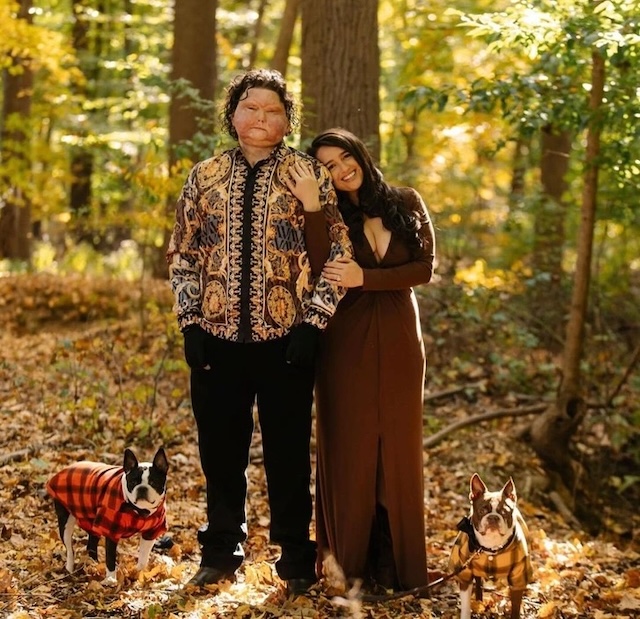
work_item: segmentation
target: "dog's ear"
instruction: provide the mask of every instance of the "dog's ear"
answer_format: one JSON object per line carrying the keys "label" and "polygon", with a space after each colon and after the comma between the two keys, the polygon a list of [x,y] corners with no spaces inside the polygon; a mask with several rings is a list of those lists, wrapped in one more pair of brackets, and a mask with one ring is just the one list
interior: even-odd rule
{"label": "dog's ear", "polygon": [[138,461],[134,453],[130,448],[126,448],[124,453],[123,468],[126,474],[138,466]]}
{"label": "dog's ear", "polygon": [[152,465],[163,473],[167,474],[169,467],[168,459],[164,450],[161,446],[156,453],[154,457]]}
{"label": "dog's ear", "polygon": [[470,483],[470,491],[469,498],[471,502],[484,495],[487,490],[486,486],[478,474],[474,473],[471,478]]}
{"label": "dog's ear", "polygon": [[515,484],[512,477],[510,477],[503,487],[501,492],[503,496],[510,499],[515,503],[517,500],[517,496],[516,491]]}

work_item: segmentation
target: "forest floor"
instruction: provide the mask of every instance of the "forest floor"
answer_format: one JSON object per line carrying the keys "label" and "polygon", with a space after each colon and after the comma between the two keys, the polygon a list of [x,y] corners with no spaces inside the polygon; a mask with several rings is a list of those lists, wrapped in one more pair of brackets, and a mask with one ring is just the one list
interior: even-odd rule
{"label": "forest floor", "polygon": [[[165,306],[131,317],[130,307],[114,319],[53,321],[19,310],[20,317],[0,333],[0,477],[0,619],[153,618],[255,617],[358,618],[417,617],[451,619],[458,616],[458,593],[452,579],[430,590],[430,598],[406,598],[366,603],[356,597],[331,597],[320,582],[307,596],[288,597],[272,565],[278,551],[268,540],[269,517],[259,429],[255,430],[249,469],[248,515],[249,535],[237,582],[199,591],[183,586],[197,569],[200,556],[195,535],[204,518],[204,487],[199,465],[195,431],[188,400],[188,374],[181,356],[181,341]],[[639,616],[640,608],[640,521],[635,504],[623,495],[593,506],[606,512],[606,527],[596,534],[586,532],[575,520],[559,515],[545,493],[548,480],[535,454],[516,435],[514,419],[508,417],[454,431],[425,451],[425,512],[429,571],[445,574],[458,520],[468,512],[468,489],[470,474],[477,472],[496,490],[512,475],[519,493],[519,506],[528,525],[535,578],[525,594],[522,617],[615,619]],[[67,575],[52,504],[43,487],[48,477],[62,466],[79,458],[121,464],[124,447],[131,446],[141,459],[150,459],[160,443],[165,445],[170,462],[167,501],[169,528],[175,545],[169,550],[154,550],[148,569],[139,575],[135,570],[137,540],[122,542],[118,548],[118,583],[116,587],[103,586],[104,565],[85,556],[83,532],[76,530],[76,572]],[[428,384],[425,404],[426,436],[456,420],[514,404],[512,398],[490,396],[478,385],[473,368],[465,378],[431,364],[429,374],[439,377]],[[473,617],[503,617],[508,606],[508,590],[500,584],[489,585],[481,602],[473,601]],[[24,304],[32,308],[42,303],[33,299]],[[111,302],[122,292],[114,289]],[[73,307],[85,302],[76,298]]]}

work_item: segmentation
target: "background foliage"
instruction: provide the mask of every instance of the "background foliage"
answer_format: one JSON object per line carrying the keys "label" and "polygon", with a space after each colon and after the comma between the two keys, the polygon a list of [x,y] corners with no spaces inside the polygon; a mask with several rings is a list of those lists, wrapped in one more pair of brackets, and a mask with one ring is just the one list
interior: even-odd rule
{"label": "background foliage", "polygon": [[[485,376],[490,394],[516,393],[548,402],[558,385],[561,349],[577,255],[588,127],[600,129],[598,209],[582,367],[590,412],[584,432],[602,431],[601,446],[638,464],[638,336],[640,325],[640,224],[636,193],[640,169],[639,10],[638,0],[526,0],[490,2],[486,0],[379,0],[380,162],[388,181],[415,186],[425,198],[436,225],[438,262],[433,285],[425,290],[425,336],[435,343],[429,361],[443,381]],[[144,315],[144,305],[126,301],[134,289],[144,298],[155,285],[149,277],[172,221],[170,209],[194,157],[205,157],[230,143],[219,131],[217,105],[231,76],[250,66],[270,66],[289,0],[219,0],[210,44],[217,43],[215,101],[203,99],[190,83],[171,79],[174,4],[168,0],[0,0],[0,66],[3,70],[0,167],[0,241],[15,233],[4,221],[11,208],[30,205],[27,258],[0,254],[2,275],[35,274],[39,277],[5,277],[9,291],[0,304],[7,325],[26,331],[45,327],[50,322],[124,318],[128,313]],[[168,156],[169,102],[177,92],[191,100],[200,120],[197,133]],[[29,70],[33,76],[28,115],[9,111],[11,78]],[[301,24],[296,22],[285,72],[292,91],[301,93]],[[594,52],[606,62],[604,98],[596,118],[588,105]],[[562,183],[551,184],[543,161],[550,154],[567,164]],[[638,480],[622,460],[621,469],[612,474],[611,486],[633,488]],[[548,136],[566,136],[566,150],[549,149]],[[325,56],[339,74],[341,60],[335,49],[325,49]],[[111,293],[108,277],[130,282]],[[89,186],[78,185],[79,170],[89,171]],[[29,5],[31,20],[18,19],[18,8]],[[304,148],[304,140],[294,134],[290,142]]]}
{"label": "background foliage", "polygon": [[[288,601],[272,568],[276,550],[268,542],[268,512],[258,431],[251,449],[248,560],[233,589],[195,598],[180,587],[198,562],[195,528],[202,519],[204,494],[188,397],[188,375],[167,281],[153,277],[172,219],[171,207],[192,162],[230,144],[219,130],[217,105],[231,76],[251,66],[272,66],[289,12],[315,0],[190,0],[194,6],[215,6],[216,25],[201,49],[216,49],[213,101],[183,79],[172,79],[174,2],[167,0],[0,0],[0,103],[0,389],[0,531],[0,614],[16,619],[25,617],[332,616],[454,617],[458,597],[451,586],[436,591],[433,598],[340,609],[323,593]],[[414,186],[424,196],[436,226],[438,263],[432,284],[417,289],[428,362],[425,408],[425,497],[430,569],[444,569],[457,522],[465,508],[468,476],[477,469],[493,486],[514,475],[529,528],[538,578],[527,594],[523,618],[631,617],[638,612],[640,574],[637,569],[640,489],[640,243],[637,187],[640,170],[640,0],[379,0],[377,41],[381,58],[376,76],[380,84],[380,164],[389,182]],[[117,462],[127,444],[149,452],[165,443],[171,456],[171,532],[177,544],[169,554],[154,557],[149,573],[135,575],[133,553],[124,548],[117,591],[101,587],[102,566],[85,562],[71,578],[62,571],[61,549],[43,487],[47,475],[69,460],[86,458]],[[577,260],[587,164],[587,131],[599,134],[597,204],[591,277],[580,365],[587,414],[570,442],[578,483],[563,494],[527,441],[529,423],[554,400],[562,380],[564,336]],[[190,101],[198,121],[198,131],[169,154],[171,101],[178,95]],[[302,26],[297,18],[285,67],[290,89],[302,94]],[[338,79],[347,59],[329,47],[320,54],[334,75],[319,89],[349,88]],[[589,108],[594,57],[604,63],[604,96],[597,112]],[[495,618],[504,611],[504,598],[494,592],[473,610]],[[289,142],[304,148],[305,140],[297,133]],[[28,213],[28,226],[21,229],[18,214]]]}

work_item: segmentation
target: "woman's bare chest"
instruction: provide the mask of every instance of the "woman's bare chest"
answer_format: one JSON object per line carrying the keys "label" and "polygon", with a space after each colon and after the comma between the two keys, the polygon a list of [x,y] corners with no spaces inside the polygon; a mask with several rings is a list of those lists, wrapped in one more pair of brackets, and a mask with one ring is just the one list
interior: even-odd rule
{"label": "woman's bare chest", "polygon": [[378,263],[382,261],[388,250],[392,235],[391,231],[385,228],[380,217],[373,218],[365,218],[364,225],[364,234],[373,253]]}

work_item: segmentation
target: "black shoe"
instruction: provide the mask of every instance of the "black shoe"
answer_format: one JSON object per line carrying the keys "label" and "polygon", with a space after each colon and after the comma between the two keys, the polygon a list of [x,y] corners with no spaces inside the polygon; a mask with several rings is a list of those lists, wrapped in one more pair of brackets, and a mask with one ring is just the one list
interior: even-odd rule
{"label": "black shoe", "polygon": [[315,579],[305,578],[291,578],[286,581],[288,593],[295,596],[304,595],[317,582]]}
{"label": "black shoe", "polygon": [[187,582],[187,586],[195,586],[202,587],[206,585],[211,585],[226,581],[235,582],[236,578],[235,573],[212,567],[203,566],[199,568],[198,572]]}

